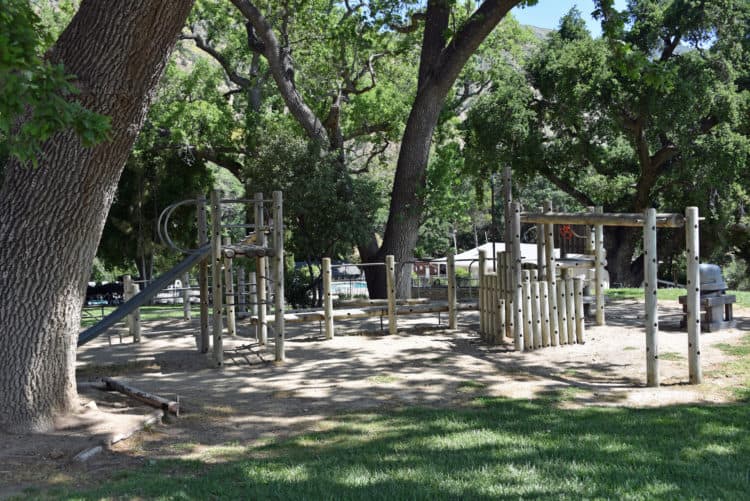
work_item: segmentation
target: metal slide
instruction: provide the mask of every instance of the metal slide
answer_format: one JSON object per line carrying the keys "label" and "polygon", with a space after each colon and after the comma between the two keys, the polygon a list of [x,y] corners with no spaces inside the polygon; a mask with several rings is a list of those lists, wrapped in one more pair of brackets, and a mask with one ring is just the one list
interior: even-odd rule
{"label": "metal slide", "polygon": [[98,336],[124,318],[134,310],[147,302],[154,296],[165,288],[173,281],[178,278],[210,253],[210,245],[207,244],[191,253],[181,262],[168,271],[161,275],[147,287],[132,298],[123,304],[96,324],[79,334],[77,346],[81,346]]}

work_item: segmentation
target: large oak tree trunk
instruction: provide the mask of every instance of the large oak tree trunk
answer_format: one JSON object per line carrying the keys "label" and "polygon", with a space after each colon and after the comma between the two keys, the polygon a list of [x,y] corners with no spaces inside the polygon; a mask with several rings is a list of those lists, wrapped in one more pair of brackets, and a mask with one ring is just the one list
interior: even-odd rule
{"label": "large oak tree trunk", "polygon": [[[399,153],[388,219],[382,245],[374,256],[362,256],[369,262],[383,262],[385,255],[394,255],[396,262],[411,261],[416,244],[423,211],[425,178],[432,138],[445,98],[467,61],[510,9],[521,1],[517,0],[485,0],[449,40],[450,3],[442,0],[429,0],[427,4],[419,70],[418,89],[406,126]],[[366,272],[370,297],[383,298],[386,292],[384,270],[380,268],[368,268]],[[397,297],[404,297],[409,286],[411,266],[397,267]]]}
{"label": "large oak tree trunk", "polygon": [[98,0],[84,0],[75,16],[50,53],[52,61],[64,63],[68,72],[76,75],[82,104],[93,111],[111,116],[111,140],[93,148],[84,148],[73,132],[59,133],[45,144],[38,168],[25,168],[13,160],[7,165],[0,195],[0,283],[2,287],[0,306],[0,417],[0,429],[15,432],[43,431],[52,427],[55,414],[71,411],[77,400],[75,377],[76,345],[85,286],[105,221],[124,163],[145,118],[151,96],[164,69],[177,36],[194,0],[133,0],[125,2],[102,2]]}

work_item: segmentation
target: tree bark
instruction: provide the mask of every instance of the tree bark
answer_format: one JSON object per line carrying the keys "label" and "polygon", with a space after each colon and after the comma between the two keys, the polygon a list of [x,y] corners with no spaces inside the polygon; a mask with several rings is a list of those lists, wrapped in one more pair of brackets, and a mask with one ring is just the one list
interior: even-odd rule
{"label": "tree bark", "polygon": [[181,28],[194,0],[107,2],[84,0],[77,13],[50,52],[51,60],[65,65],[67,71],[77,76],[75,83],[81,92],[77,98],[87,109],[111,116],[111,133],[108,141],[92,148],[84,148],[73,132],[59,133],[44,145],[38,168],[27,168],[14,161],[8,163],[0,196],[0,279],[4,298],[0,303],[0,358],[5,363],[0,371],[0,429],[11,432],[45,431],[52,427],[55,415],[73,410],[77,400],[75,377],[76,344],[86,283],[108,211],[112,202],[122,168],[145,118],[151,98]]}
{"label": "tree bark", "polygon": [[[431,141],[445,98],[468,60],[510,9],[521,1],[509,0],[485,0],[448,42],[447,38],[449,18],[445,1],[440,0],[430,0],[427,6],[420,64],[418,90],[406,126],[399,153],[387,224],[382,245],[374,256],[363,256],[370,262],[383,262],[386,255],[394,255],[396,262],[411,261],[417,240],[424,204],[423,196]],[[370,297],[385,298],[385,272],[379,268],[368,268],[366,272]],[[409,276],[404,276],[410,267],[403,266],[397,278],[397,297],[405,297],[409,283]]]}

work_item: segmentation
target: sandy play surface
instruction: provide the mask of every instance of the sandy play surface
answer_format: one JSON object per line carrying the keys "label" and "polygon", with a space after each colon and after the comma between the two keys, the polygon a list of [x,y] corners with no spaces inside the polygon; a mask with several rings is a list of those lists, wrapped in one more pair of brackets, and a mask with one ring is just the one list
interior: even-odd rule
{"label": "sandy play surface", "polygon": [[[456,331],[445,330],[446,314],[399,318],[400,334],[391,337],[380,331],[380,320],[338,322],[336,339],[324,341],[317,324],[292,325],[286,341],[287,362],[274,364],[272,344],[259,356],[245,349],[231,355],[230,350],[253,342],[250,325],[241,325],[238,338],[225,338],[226,368],[215,370],[209,357],[196,352],[194,338],[198,321],[163,321],[146,324],[139,345],[113,331],[110,336],[93,341],[79,351],[79,382],[107,376],[170,399],[180,399],[183,415],[165,424],[158,424],[112,445],[112,438],[132,428],[154,410],[117,394],[91,389],[81,390],[81,414],[61,421],[59,432],[31,437],[0,435],[5,445],[0,452],[0,497],[27,486],[59,482],[77,484],[97,475],[136,465],[155,457],[200,456],[210,447],[229,442],[250,444],[259,439],[289,435],[309,429],[328,416],[347,411],[373,411],[411,406],[460,406],[479,394],[527,399],[564,394],[561,405],[570,407],[594,405],[653,406],[687,403],[713,404],[732,400],[736,378],[723,367],[730,358],[716,345],[737,344],[750,329],[750,310],[736,310],[737,328],[702,335],[702,364],[705,382],[697,386],[688,385],[687,334],[677,328],[680,310],[674,302],[660,303],[660,370],[662,387],[645,388],[646,362],[642,303],[618,300],[607,307],[607,327],[595,327],[588,322],[585,344],[552,347],[523,353],[514,352],[512,341],[490,347],[477,338],[477,312],[463,312]],[[72,459],[77,453],[103,443],[103,452],[83,463]]]}

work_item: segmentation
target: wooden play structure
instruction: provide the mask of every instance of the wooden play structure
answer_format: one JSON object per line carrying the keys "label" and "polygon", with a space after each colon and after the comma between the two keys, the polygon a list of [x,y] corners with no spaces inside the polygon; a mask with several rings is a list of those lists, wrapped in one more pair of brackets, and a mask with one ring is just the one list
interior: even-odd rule
{"label": "wooden play structure", "polygon": [[[384,263],[357,264],[357,266],[385,266],[387,299],[350,302],[343,308],[333,308],[331,259],[322,260],[323,290],[323,310],[285,312],[284,289],[283,201],[281,192],[275,192],[269,201],[259,192],[252,199],[223,200],[215,190],[208,205],[204,199],[187,200],[167,207],[159,224],[166,243],[189,254],[188,258],[147,288],[156,290],[166,280],[199,264],[201,330],[196,340],[199,351],[206,354],[212,346],[216,366],[223,366],[223,339],[225,324],[228,336],[236,336],[237,302],[243,311],[250,305],[250,324],[254,326],[258,345],[267,344],[269,324],[274,330],[275,361],[284,361],[285,323],[322,322],[326,340],[334,337],[336,320],[372,317],[387,321],[389,334],[395,334],[398,329],[397,317],[403,315],[447,312],[449,329],[457,328],[457,311],[479,309],[479,333],[488,343],[496,343],[504,337],[512,338],[516,351],[532,350],[561,345],[584,343],[586,334],[585,311],[587,305],[593,306],[596,326],[605,326],[604,278],[605,274],[604,226],[639,227],[643,229],[647,385],[659,386],[659,327],[657,297],[657,228],[685,227],[687,256],[687,296],[683,299],[688,333],[689,382],[693,384],[701,383],[700,350],[701,314],[699,259],[699,221],[697,207],[688,207],[684,214],[658,214],[651,208],[640,214],[604,213],[600,207],[579,213],[554,212],[550,202],[536,212],[523,212],[520,203],[510,201],[509,174],[506,178],[506,236],[503,250],[492,256],[483,251],[479,254],[478,305],[457,302],[454,255],[447,256],[447,300],[428,302],[406,298],[396,299],[396,266],[406,266],[412,263],[397,263],[393,256],[386,256]],[[189,204],[197,205],[199,248],[191,251],[177,248],[169,238],[167,229],[169,216],[177,207]],[[576,255],[557,255],[554,238],[559,229],[570,233],[572,224],[583,228],[584,253]],[[78,345],[85,343],[119,318],[131,313],[137,315],[137,307],[145,299],[128,283],[126,308],[90,332],[83,332]],[[252,205],[254,224],[232,224],[221,222],[225,204]],[[254,259],[255,271],[246,285],[243,272],[235,290],[232,261],[239,258]],[[536,229],[536,262],[522,254],[522,224]],[[236,228],[251,229],[245,238],[233,243],[225,234]],[[209,335],[209,303],[213,309],[211,330]],[[273,308],[273,322],[268,321],[271,304]],[[587,274],[593,284],[586,285]],[[492,272],[486,269],[491,260]]]}
{"label": "wooden play structure", "polygon": [[[215,364],[220,367],[224,362],[223,338],[226,324],[226,334],[232,337],[236,335],[236,298],[242,293],[234,288],[233,260],[240,258],[254,259],[255,273],[250,275],[250,304],[256,316],[257,341],[261,346],[268,342],[268,309],[273,304],[274,316],[273,322],[275,359],[280,362],[285,360],[284,249],[283,196],[280,191],[273,192],[271,200],[264,198],[262,193],[256,193],[252,199],[222,199],[218,191],[212,191],[209,203],[203,198],[182,201],[166,208],[160,217],[159,228],[163,241],[175,249],[189,254],[198,255],[200,298],[200,331],[196,339],[197,348],[202,353],[207,353],[211,348]],[[168,236],[169,219],[174,210],[183,205],[195,205],[197,210],[197,220],[199,248],[191,251],[178,248]],[[226,204],[239,204],[252,207],[255,221],[251,224],[230,224],[222,221]],[[253,230],[240,240],[233,243],[228,235],[229,231],[238,228]],[[249,303],[243,300],[239,302],[244,307]],[[271,211],[265,208],[270,203]],[[213,312],[209,316],[209,305]]]}

